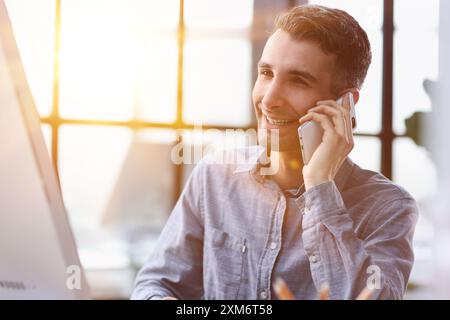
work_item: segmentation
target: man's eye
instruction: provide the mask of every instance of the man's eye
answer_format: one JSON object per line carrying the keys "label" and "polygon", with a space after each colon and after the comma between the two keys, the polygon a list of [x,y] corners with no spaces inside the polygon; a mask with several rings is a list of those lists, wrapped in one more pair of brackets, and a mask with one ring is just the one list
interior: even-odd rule
{"label": "man's eye", "polygon": [[267,76],[271,76],[271,74],[270,70],[263,69],[261,70],[260,71],[260,75]]}
{"label": "man's eye", "polygon": [[306,85],[308,84],[304,79],[300,78],[295,78],[294,77],[293,82],[299,84]]}

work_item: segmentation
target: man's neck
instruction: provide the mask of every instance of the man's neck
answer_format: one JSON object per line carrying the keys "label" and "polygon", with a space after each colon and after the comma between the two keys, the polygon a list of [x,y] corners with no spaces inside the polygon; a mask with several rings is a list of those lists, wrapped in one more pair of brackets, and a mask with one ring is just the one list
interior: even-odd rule
{"label": "man's neck", "polygon": [[278,160],[278,170],[276,174],[270,176],[280,187],[283,190],[298,188],[302,185],[303,181],[302,171],[303,167],[303,163],[301,159],[301,155],[300,150],[290,150],[288,151],[272,151],[270,157],[272,163]]}

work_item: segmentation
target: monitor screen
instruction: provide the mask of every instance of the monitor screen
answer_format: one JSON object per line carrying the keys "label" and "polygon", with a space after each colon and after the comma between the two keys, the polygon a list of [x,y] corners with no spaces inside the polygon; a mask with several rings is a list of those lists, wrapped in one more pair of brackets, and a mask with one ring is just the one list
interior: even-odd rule
{"label": "monitor screen", "polygon": [[0,299],[75,299],[88,297],[88,289],[78,255],[66,212],[62,200],[59,184],[50,159],[42,134],[39,119],[26,79],[4,2],[0,0],[0,218]]}

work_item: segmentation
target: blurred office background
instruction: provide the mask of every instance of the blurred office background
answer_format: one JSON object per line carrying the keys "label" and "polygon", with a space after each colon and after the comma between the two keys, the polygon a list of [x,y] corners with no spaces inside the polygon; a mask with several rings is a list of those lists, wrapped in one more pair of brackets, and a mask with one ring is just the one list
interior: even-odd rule
{"label": "blurred office background", "polygon": [[[170,159],[171,148],[179,141],[204,145],[223,144],[222,135],[227,128],[243,128],[228,139],[239,144],[245,143],[244,130],[256,127],[250,97],[256,74],[256,65],[277,13],[307,1],[229,0],[8,0],[7,5],[27,76],[42,122],[42,127],[54,165],[58,172],[66,206],[93,293],[99,298],[127,298],[131,291],[136,271],[147,257],[191,170],[193,165],[176,165]],[[417,137],[417,116],[409,120],[410,128],[405,127],[405,120],[418,111],[426,114],[432,110],[433,100],[424,88],[424,79],[436,81],[438,77],[439,27],[440,0],[315,0],[308,2],[344,9],[355,17],[367,32],[372,45],[373,59],[356,111],[359,122],[352,159],[362,167],[379,171],[407,189],[418,201],[421,211],[415,238],[416,263],[411,278],[407,298],[432,298],[433,268],[432,259],[434,231],[430,206],[438,184],[437,170],[426,144]],[[196,139],[195,124],[202,122],[204,128],[219,129],[202,140]]]}

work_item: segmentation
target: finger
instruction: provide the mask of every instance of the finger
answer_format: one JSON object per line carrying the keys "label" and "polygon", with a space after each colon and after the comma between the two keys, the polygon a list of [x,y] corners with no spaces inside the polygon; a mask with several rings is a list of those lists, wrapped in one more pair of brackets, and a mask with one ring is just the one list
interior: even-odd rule
{"label": "finger", "polygon": [[349,95],[351,95],[351,93],[347,93],[349,94],[345,94],[342,100],[343,101],[342,104],[341,104],[334,100],[329,100],[317,101],[316,105],[328,105],[335,108],[344,110],[346,112],[350,112],[351,107]]}
{"label": "finger", "polygon": [[351,106],[350,101],[350,97],[352,94],[350,91],[343,96],[342,103],[342,105],[332,100],[319,101],[317,104],[322,103],[338,109],[342,111],[344,116],[345,121],[345,125],[346,139],[350,145],[354,144],[352,123],[350,117],[350,112]]}
{"label": "finger", "polygon": [[315,107],[308,110],[308,112],[316,112],[328,115],[332,120],[336,128],[336,131],[342,136],[346,138],[347,143],[349,142],[347,137],[346,130],[346,125],[345,116],[341,110],[337,108],[332,107],[328,105],[321,105],[316,107]]}
{"label": "finger", "polygon": [[311,115],[307,113],[308,114],[306,114],[302,117],[299,119],[300,126],[301,125],[308,121],[312,120],[312,119]]}
{"label": "finger", "polygon": [[317,100],[316,105],[320,105],[324,104],[332,106],[338,106],[337,102],[334,100],[320,100],[322,101],[318,101]]}
{"label": "finger", "polygon": [[328,284],[324,283],[321,287],[319,291],[319,300],[329,300],[329,288]]}
{"label": "finger", "polygon": [[337,134],[336,130],[333,124],[328,116],[312,111],[300,119],[300,124],[302,124],[306,122],[311,120],[315,121],[319,124],[321,125],[322,129],[328,132],[332,132]]}

